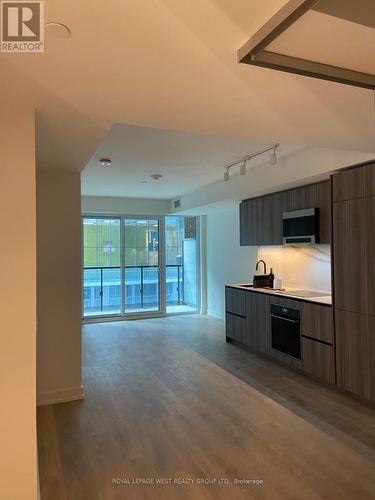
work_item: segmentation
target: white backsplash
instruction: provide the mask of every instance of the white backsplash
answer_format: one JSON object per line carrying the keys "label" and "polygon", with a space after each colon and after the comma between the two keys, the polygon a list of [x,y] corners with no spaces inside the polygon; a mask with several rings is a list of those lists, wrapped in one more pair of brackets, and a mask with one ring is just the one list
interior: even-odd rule
{"label": "white backsplash", "polygon": [[[275,277],[281,279],[283,288],[291,288],[306,289],[326,292],[331,293],[331,258],[330,245],[308,245],[304,246],[280,246],[258,247],[258,260],[263,259],[267,265],[267,273],[272,266]],[[263,266],[260,267],[263,273]]]}

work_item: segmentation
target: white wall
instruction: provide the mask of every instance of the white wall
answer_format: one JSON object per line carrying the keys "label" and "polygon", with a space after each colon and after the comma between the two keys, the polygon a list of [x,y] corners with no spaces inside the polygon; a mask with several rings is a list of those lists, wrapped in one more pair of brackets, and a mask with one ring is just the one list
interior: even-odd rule
{"label": "white wall", "polygon": [[81,213],[80,174],[74,173],[38,171],[37,180],[37,219],[38,241],[37,253],[38,265],[38,304],[37,308],[38,318],[38,354],[37,377],[38,404],[46,404],[58,401],[77,399],[82,397],[81,378]]}
{"label": "white wall", "polygon": [[224,318],[224,312],[225,305],[224,296],[225,292],[224,288],[226,284],[238,283],[251,281],[255,268],[257,256],[257,247],[240,247],[239,240],[239,207],[235,206],[228,209],[222,210],[208,214],[206,220],[207,233],[206,234],[206,259],[207,281],[207,313],[220,318]]}
{"label": "white wall", "polygon": [[128,214],[151,215],[159,215],[168,214],[170,211],[170,200],[154,199],[131,198],[113,197],[87,196],[82,196],[82,214]]}
{"label": "white wall", "polygon": [[1,403],[0,418],[0,499],[22,499],[33,500],[37,498],[36,408],[35,372],[36,368],[36,219],[35,196],[35,148],[34,111],[32,106],[21,103],[20,96],[14,95],[5,87],[2,79],[2,92],[0,96],[0,149],[1,153],[0,174],[0,200],[1,226],[0,257],[1,262],[0,311],[1,315],[0,384]]}

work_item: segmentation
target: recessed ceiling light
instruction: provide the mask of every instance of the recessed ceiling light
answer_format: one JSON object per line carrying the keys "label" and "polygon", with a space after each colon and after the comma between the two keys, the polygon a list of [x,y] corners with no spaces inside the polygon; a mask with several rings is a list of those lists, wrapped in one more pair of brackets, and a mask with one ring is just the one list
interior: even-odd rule
{"label": "recessed ceiling light", "polygon": [[147,180],[143,180],[139,182],[142,184],[148,184],[148,181]]}
{"label": "recessed ceiling light", "polygon": [[158,181],[163,177],[161,174],[153,174],[149,176],[153,179],[153,180]]}
{"label": "recessed ceiling light", "polygon": [[112,166],[112,160],[110,158],[104,157],[99,160],[99,166],[101,167],[108,168]]}
{"label": "recessed ceiling light", "polygon": [[69,27],[62,23],[58,22],[49,22],[45,24],[46,28],[46,32],[53,37],[62,39],[67,38],[71,35],[71,31]]}

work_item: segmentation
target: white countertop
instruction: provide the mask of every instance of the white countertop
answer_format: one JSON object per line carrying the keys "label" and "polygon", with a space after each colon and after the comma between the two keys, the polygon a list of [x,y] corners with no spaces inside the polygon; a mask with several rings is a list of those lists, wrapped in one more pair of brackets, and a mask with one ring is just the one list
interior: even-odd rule
{"label": "white countertop", "polygon": [[[255,288],[252,286],[247,286],[250,284],[230,284],[229,286],[235,288],[260,293],[264,293],[269,295],[273,295],[279,297],[284,297],[290,299],[300,300],[315,303],[327,305],[332,305],[332,295],[325,292],[321,292],[321,296],[310,297],[298,296],[298,289],[285,289],[281,290],[266,288]],[[294,292],[288,295],[288,291]],[[318,291],[313,291],[316,293]]]}

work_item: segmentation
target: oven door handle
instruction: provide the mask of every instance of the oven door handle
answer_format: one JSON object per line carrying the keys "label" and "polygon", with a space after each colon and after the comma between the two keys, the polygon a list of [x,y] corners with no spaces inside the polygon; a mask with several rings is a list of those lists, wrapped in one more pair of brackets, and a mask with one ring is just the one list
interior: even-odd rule
{"label": "oven door handle", "polygon": [[271,314],[271,318],[279,319],[285,321],[290,322],[295,324],[299,323],[299,320],[295,320],[287,318],[273,314]]}

